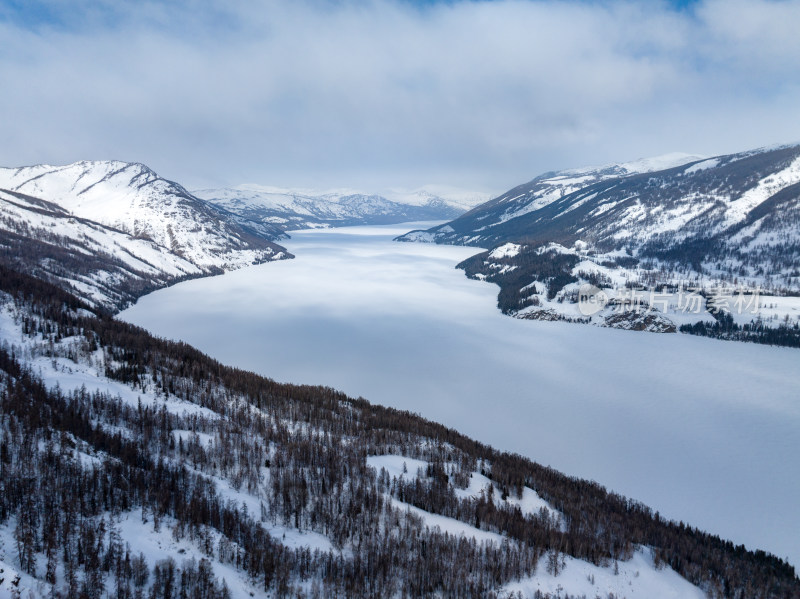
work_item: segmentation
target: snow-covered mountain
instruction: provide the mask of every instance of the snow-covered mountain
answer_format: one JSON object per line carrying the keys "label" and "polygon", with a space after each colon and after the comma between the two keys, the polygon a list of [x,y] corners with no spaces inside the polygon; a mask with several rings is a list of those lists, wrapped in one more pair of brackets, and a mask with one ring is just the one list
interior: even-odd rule
{"label": "snow-covered mountain", "polygon": [[17,263],[26,263],[28,271],[46,274],[96,304],[118,307],[133,300],[143,293],[182,278],[218,273],[256,263],[290,257],[285,249],[271,242],[281,232],[260,223],[247,223],[188,193],[182,186],[162,178],[142,164],[107,161],[56,166],[43,165],[15,168],[0,168],[0,233],[7,246],[15,249],[7,255]]}
{"label": "snow-covered mountain", "polygon": [[201,268],[152,241],[83,218],[75,217],[58,205],[15,192],[0,189],[0,238],[6,259],[19,268],[71,290],[94,304],[101,304],[107,307],[121,307],[142,294],[178,279],[204,274]]}
{"label": "snow-covered mountain", "polygon": [[578,191],[603,181],[667,169],[702,160],[701,156],[679,153],[672,153],[663,156],[598,167],[586,167],[545,173],[524,184],[518,186],[492,200],[479,205],[452,222],[426,231],[414,231],[398,239],[404,241],[433,241],[439,243],[446,243],[481,246],[494,241],[495,227],[541,209]]}
{"label": "snow-covered mountain", "polygon": [[316,191],[308,190],[293,190],[252,185],[244,185],[233,188],[196,190],[194,194],[239,217],[287,231],[307,228],[398,223],[413,221],[445,220],[455,218],[471,207],[487,199],[476,193],[442,188],[436,193],[425,188],[411,191],[395,190],[384,195],[365,193],[353,190]]}
{"label": "snow-covered mountain", "polygon": [[[564,311],[550,302],[574,298],[581,283],[618,288],[690,287],[706,295],[721,287],[745,289],[749,294],[767,292],[779,295],[800,292],[800,145],[791,145],[707,158],[677,155],[599,168],[546,173],[474,209],[459,218],[426,231],[412,231],[398,240],[472,245],[491,249],[461,264],[471,276],[500,284],[500,306],[505,312],[523,317],[585,319],[575,308]],[[710,315],[704,311],[701,319],[682,323],[680,318],[657,323],[634,322],[604,319],[613,326],[673,330],[682,324],[695,324]],[[791,320],[794,324],[795,307],[787,307]]]}
{"label": "snow-covered mountain", "polygon": [[423,205],[433,200],[440,200],[463,213],[489,200],[494,195],[486,192],[438,184],[430,184],[414,189],[393,188],[381,193],[394,202],[411,205]]}

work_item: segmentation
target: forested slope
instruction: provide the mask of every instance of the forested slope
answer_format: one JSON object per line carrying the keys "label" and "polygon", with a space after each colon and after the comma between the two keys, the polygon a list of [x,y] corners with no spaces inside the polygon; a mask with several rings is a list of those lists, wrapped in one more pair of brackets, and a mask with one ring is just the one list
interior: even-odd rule
{"label": "forested slope", "polygon": [[[502,453],[419,416],[350,398],[329,388],[281,384],[219,363],[187,345],[154,338],[143,330],[101,315],[59,288],[4,266],[0,268],[3,338],[0,363],[0,539],[4,539],[0,592],[27,589],[35,596],[115,597],[338,596],[344,597],[505,596],[508,583],[544,574],[563,582],[561,597],[569,592],[571,564],[562,572],[567,555],[612,571],[644,551],[657,573],[672,569],[713,597],[800,597],[800,583],[791,565],[762,551],[752,551],[682,523],[668,522],[645,506],[608,491],[595,483],[569,477],[521,456]],[[389,459],[421,465],[401,474],[369,465]],[[547,508],[531,510],[525,500],[533,497]],[[599,586],[594,592],[606,598],[612,590]]]}

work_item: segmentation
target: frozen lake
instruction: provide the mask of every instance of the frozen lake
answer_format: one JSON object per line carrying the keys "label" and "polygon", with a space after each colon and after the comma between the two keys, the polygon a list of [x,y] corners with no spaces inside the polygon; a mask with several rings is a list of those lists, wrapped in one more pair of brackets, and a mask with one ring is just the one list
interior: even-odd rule
{"label": "frozen lake", "polygon": [[502,316],[496,308],[496,286],[467,279],[454,265],[476,249],[391,242],[392,237],[413,227],[393,226],[295,232],[285,246],[298,257],[294,260],[256,266],[221,276],[186,282],[144,297],[120,317],[162,336],[186,341],[220,360],[285,382],[324,384],[374,402],[418,412],[496,447],[520,453],[572,475],[593,479],[616,491],[642,501],[669,517],[684,521],[752,548],[762,548],[800,565],[800,351],[685,336],[628,332],[562,323],[522,321]]}

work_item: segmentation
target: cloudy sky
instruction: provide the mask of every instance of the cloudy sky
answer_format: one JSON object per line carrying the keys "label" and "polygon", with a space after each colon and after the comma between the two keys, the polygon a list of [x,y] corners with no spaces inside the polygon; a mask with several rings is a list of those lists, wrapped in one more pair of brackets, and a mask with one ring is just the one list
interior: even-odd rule
{"label": "cloudy sky", "polygon": [[628,160],[675,151],[714,154],[800,140],[800,0],[617,1],[613,0],[417,0],[186,0],[126,2],[115,0],[0,0],[0,165],[71,162],[82,159],[119,159],[146,163],[167,177],[194,188],[249,183],[301,187],[349,186],[376,190],[436,183],[500,192],[547,170]]}

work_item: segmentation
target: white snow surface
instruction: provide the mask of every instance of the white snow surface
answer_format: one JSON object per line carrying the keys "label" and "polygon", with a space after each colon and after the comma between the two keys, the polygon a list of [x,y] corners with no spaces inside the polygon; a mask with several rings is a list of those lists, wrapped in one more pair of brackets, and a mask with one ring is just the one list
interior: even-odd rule
{"label": "white snow surface", "polygon": [[[479,529],[473,526],[455,519],[426,511],[386,495],[393,506],[421,518],[426,526],[433,529],[438,527],[441,532],[457,536],[467,536],[475,538],[479,542],[483,541],[501,543],[507,539],[503,535]],[[410,481],[418,478],[418,473],[424,474],[429,463],[423,460],[396,455],[368,456],[367,464],[379,471],[384,468],[391,478],[403,479]],[[549,511],[558,518],[558,513],[538,496],[532,489],[524,488],[522,498],[510,497],[505,501],[507,505],[520,507],[524,514],[538,514],[541,508]],[[488,496],[488,487],[492,484],[489,479],[478,473],[472,473],[468,489],[455,489],[456,496],[462,499],[473,497]],[[496,489],[492,495],[495,506],[504,503]]]}
{"label": "white snow surface", "polygon": [[668,566],[655,567],[649,549],[639,547],[629,561],[620,561],[605,567],[598,567],[588,562],[565,556],[565,568],[557,575],[549,574],[546,568],[547,556],[542,557],[535,576],[506,585],[498,596],[503,599],[508,599],[515,593],[520,592],[526,598],[533,597],[537,591],[557,597],[562,597],[568,594],[575,597],[608,597],[611,592],[617,598],[636,599],[706,599],[707,595],[700,589],[683,578]]}
{"label": "white snow surface", "polygon": [[[137,509],[122,515],[116,524],[119,530],[122,541],[130,545],[132,555],[144,554],[151,569],[159,561],[172,557],[180,568],[183,560],[208,558],[201,550],[186,539],[176,541],[171,533],[175,523],[171,518],[165,518],[160,522],[159,531],[155,531],[152,521],[143,523],[141,510]],[[242,573],[237,571],[228,564],[224,564],[215,559],[210,559],[214,574],[220,581],[225,581],[231,593],[232,599],[248,599],[254,596],[265,596],[259,585],[252,585]],[[218,542],[219,536],[215,531],[210,530],[214,543]]]}
{"label": "white snow surface", "polygon": [[793,184],[800,182],[800,157],[782,171],[772,174],[761,180],[753,187],[736,200],[729,202],[726,208],[725,217],[727,226],[743,220],[751,210],[768,199],[777,192]]}
{"label": "white snow surface", "polygon": [[416,478],[418,470],[427,468],[428,462],[423,460],[397,455],[382,455],[378,456],[367,456],[367,465],[374,468],[379,472],[385,468],[391,479],[392,478],[412,480]]}
{"label": "white snow surface", "polygon": [[684,174],[690,174],[704,170],[714,168],[720,163],[719,159],[714,158],[706,160],[693,164],[684,170]]}
{"label": "white snow surface", "polygon": [[421,519],[424,525],[429,529],[434,530],[438,528],[441,533],[446,533],[452,536],[460,536],[471,537],[480,542],[489,542],[499,544],[508,539],[502,535],[489,531],[485,531],[455,519],[426,511],[407,503],[398,500],[387,495],[386,500],[390,502],[394,508],[399,509],[404,512],[409,513]]}
{"label": "white snow surface", "polygon": [[619,165],[629,173],[638,173],[655,172],[677,167],[698,160],[702,160],[704,156],[680,152],[674,152],[647,158],[642,158]]}
{"label": "white snow surface", "polygon": [[[385,468],[390,478],[413,480],[417,478],[419,473],[424,473],[428,465],[428,461],[397,455],[381,455],[367,457],[367,464],[379,472]],[[524,515],[537,515],[543,509],[550,513],[551,517],[560,519],[563,525],[563,516],[549,504],[540,497],[534,490],[524,486],[522,496],[518,497],[512,494],[503,500],[499,491],[495,488],[492,493],[493,501],[498,507],[504,504],[510,506],[518,506]],[[488,488],[493,485],[491,480],[478,472],[472,472],[469,485],[466,489],[455,488],[455,495],[461,499],[472,498],[477,498],[482,494],[488,498]]]}
{"label": "white snow surface", "polygon": [[489,258],[500,259],[498,258],[513,257],[518,255],[523,246],[513,243],[506,243],[496,248],[489,253]]}
{"label": "white snow surface", "polygon": [[[496,488],[492,491],[493,502],[499,506],[503,504],[519,507],[521,512],[525,515],[539,515],[542,509],[549,513],[550,518],[559,520],[562,530],[566,525],[563,515],[542,498],[532,489],[528,487],[523,487],[522,497],[518,497],[512,493],[504,500]],[[469,485],[467,489],[456,489],[456,495],[461,498],[478,497],[482,494],[488,497],[488,488],[493,484],[491,480],[482,474],[475,472],[471,476]]]}

